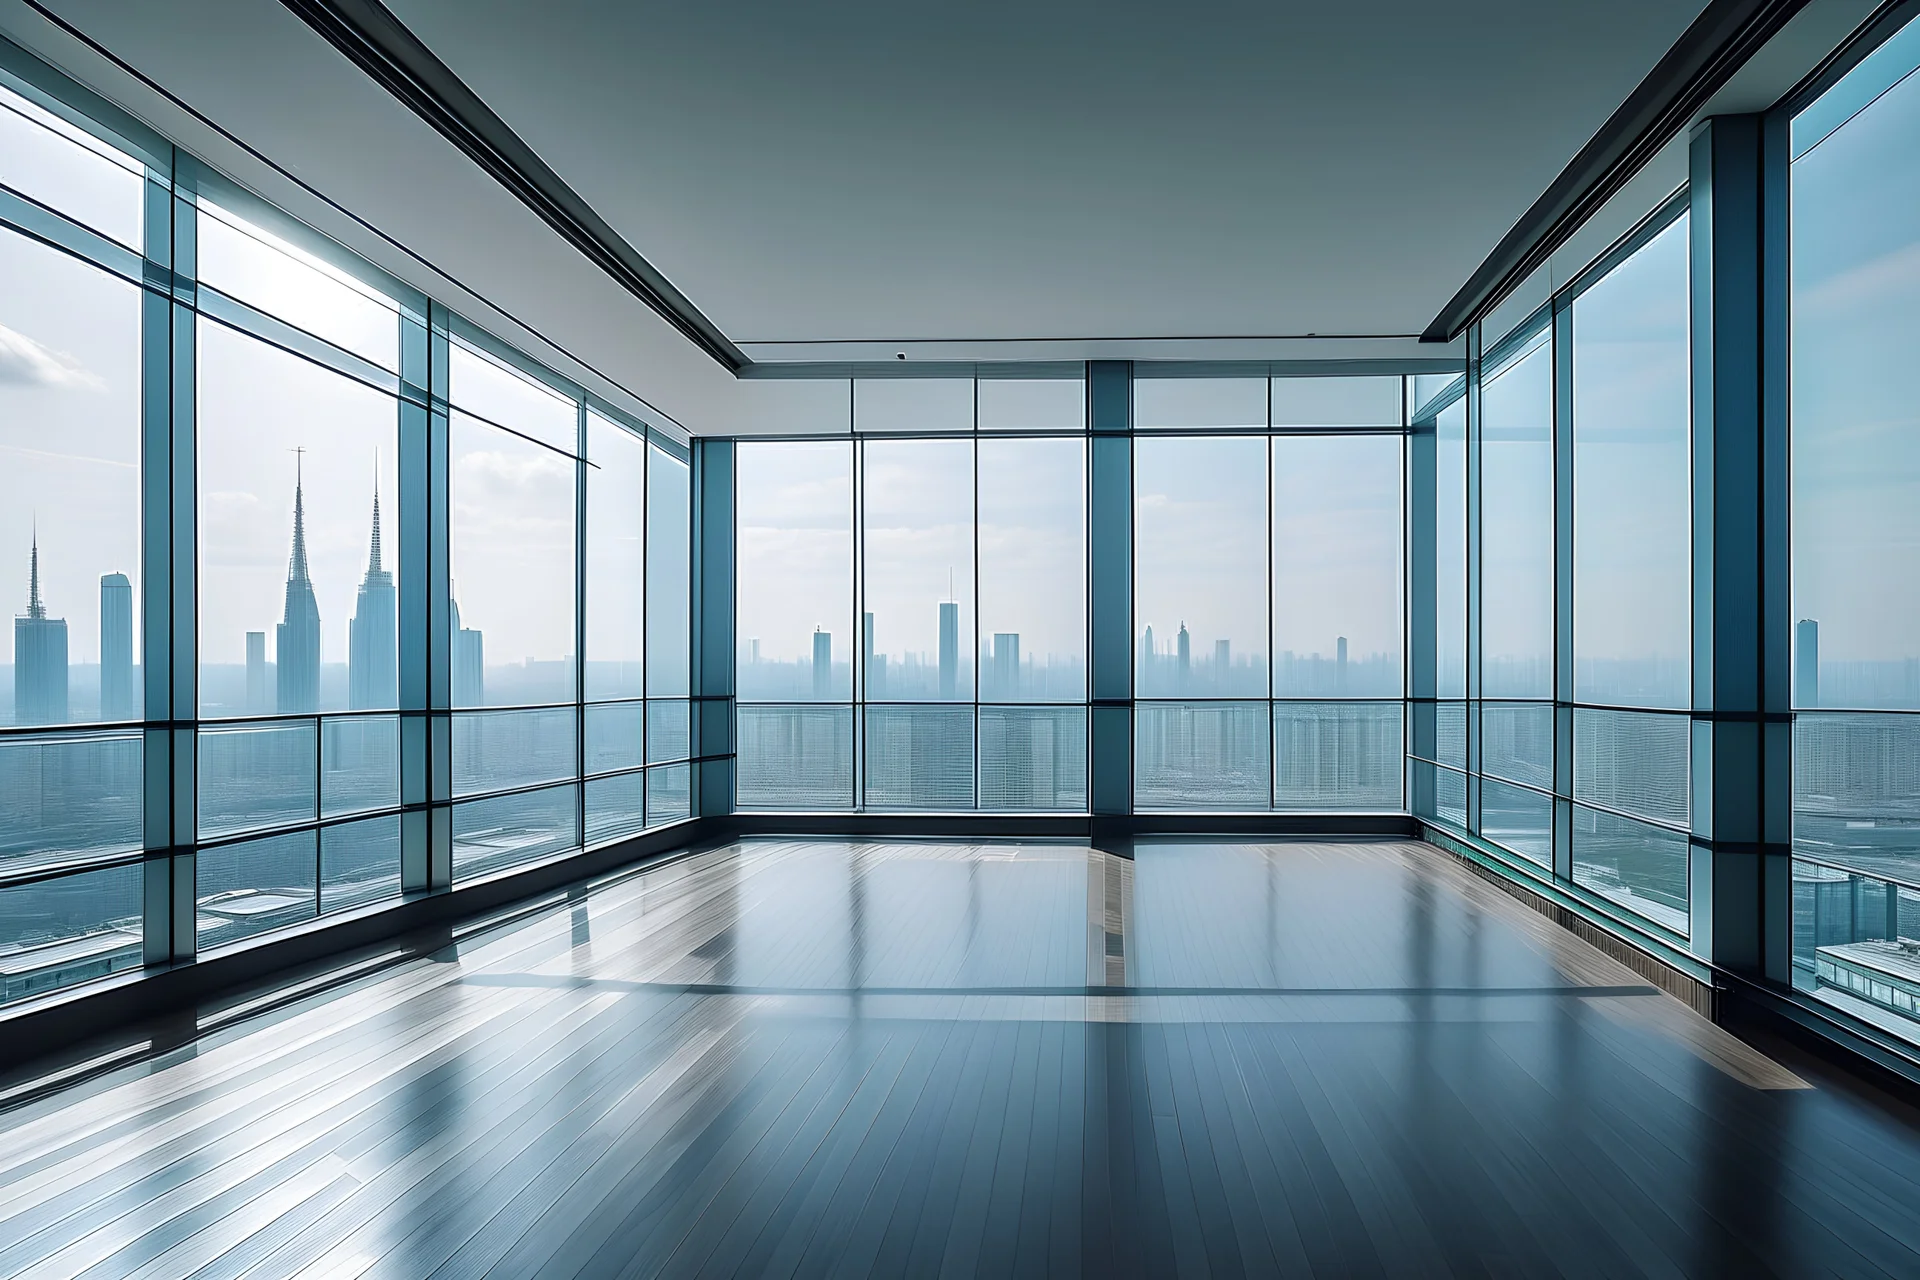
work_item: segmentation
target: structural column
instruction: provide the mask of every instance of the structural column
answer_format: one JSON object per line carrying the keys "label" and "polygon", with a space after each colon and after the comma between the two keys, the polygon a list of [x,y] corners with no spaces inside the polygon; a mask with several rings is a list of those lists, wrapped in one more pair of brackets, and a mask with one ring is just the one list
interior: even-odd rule
{"label": "structural column", "polygon": [[1714,117],[1698,127],[1690,143],[1694,600],[1691,839],[1689,864],[1690,944],[1692,951],[1722,968],[1756,977],[1784,964],[1790,865],[1789,804],[1790,725],[1786,649],[1788,624],[1784,413],[1763,413],[1763,370],[1785,352],[1766,350],[1763,307],[1779,308],[1766,283],[1785,284],[1784,258],[1769,272],[1767,237],[1763,236],[1763,120],[1758,114]]}
{"label": "structural column", "polygon": [[695,816],[721,816],[734,811],[735,616],[734,481],[735,445],[730,440],[698,439],[694,441],[692,469],[693,511],[692,707],[693,803]]}
{"label": "structural column", "polygon": [[1089,751],[1089,801],[1097,832],[1101,818],[1131,815],[1133,802],[1133,534],[1132,371],[1130,361],[1093,361],[1088,364],[1088,418],[1090,431],[1088,544],[1090,728]]}

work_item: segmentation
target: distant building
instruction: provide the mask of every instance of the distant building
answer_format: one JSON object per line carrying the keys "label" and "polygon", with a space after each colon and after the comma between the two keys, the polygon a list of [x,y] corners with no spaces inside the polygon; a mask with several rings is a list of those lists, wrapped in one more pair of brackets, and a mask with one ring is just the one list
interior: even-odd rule
{"label": "distant building", "polygon": [[1222,638],[1215,641],[1214,662],[1214,677],[1217,687],[1216,692],[1224,692],[1228,687],[1231,670],[1231,651],[1229,639]]}
{"label": "distant building", "polygon": [[477,706],[485,703],[483,634],[480,630],[462,628],[458,602],[449,600],[449,615],[451,698],[453,706]]}
{"label": "distant building", "polygon": [[22,725],[59,724],[68,720],[68,633],[65,619],[49,618],[41,596],[36,533],[33,539],[30,560],[30,594],[27,614],[16,616],[14,634],[14,702],[16,723]]}
{"label": "distant building", "polygon": [[863,613],[863,667],[867,700],[885,698],[885,674],[884,655],[875,655],[875,618],[872,611]]}
{"label": "distant building", "polygon": [[812,688],[814,698],[824,700],[830,696],[832,687],[831,672],[831,634],[816,628],[812,643]]}
{"label": "distant building", "polygon": [[303,483],[297,472],[293,540],[283,606],[283,618],[276,628],[276,710],[282,714],[310,714],[318,711],[321,650],[321,622],[310,577],[304,528]]}
{"label": "distant building", "polygon": [[1181,693],[1186,691],[1191,669],[1191,640],[1189,631],[1182,621],[1176,637],[1176,675]]}
{"label": "distant building", "polygon": [[1336,692],[1344,695],[1347,691],[1348,647],[1347,637],[1341,636],[1336,638]]}
{"label": "distant building", "polygon": [[953,700],[958,694],[958,602],[947,601],[939,603],[938,628],[939,698]]}
{"label": "distant building", "polygon": [[993,637],[992,660],[993,688],[991,692],[993,697],[1012,700],[1020,696],[1021,671],[1020,640],[1018,633],[995,633]]}
{"label": "distant building", "polygon": [[1794,684],[1793,703],[1798,708],[1817,708],[1820,702],[1819,679],[1819,622],[1812,619],[1802,619],[1795,624]]}
{"label": "distant building", "polygon": [[246,713],[250,715],[268,715],[272,709],[268,693],[268,664],[266,658],[266,636],[264,631],[250,631],[245,633],[246,677]]}
{"label": "distant building", "polygon": [[100,711],[102,720],[125,721],[135,718],[137,705],[134,686],[133,594],[130,579],[123,573],[109,573],[100,580]]}
{"label": "distant building", "polygon": [[378,490],[374,495],[369,563],[359,590],[349,632],[348,706],[352,709],[382,709],[397,706],[397,597],[392,573],[383,568]]}

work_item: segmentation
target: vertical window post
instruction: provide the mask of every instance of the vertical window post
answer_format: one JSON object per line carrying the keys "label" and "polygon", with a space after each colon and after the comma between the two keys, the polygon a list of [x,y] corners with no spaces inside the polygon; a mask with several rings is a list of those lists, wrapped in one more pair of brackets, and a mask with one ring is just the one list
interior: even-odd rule
{"label": "vertical window post", "polygon": [[1127,361],[1093,361],[1088,364],[1088,421],[1090,432],[1088,555],[1090,690],[1089,801],[1098,834],[1099,818],[1129,816],[1133,805],[1133,531],[1132,366]]}
{"label": "vertical window post", "polygon": [[693,479],[693,585],[692,634],[693,678],[693,803],[695,816],[720,816],[734,811],[734,666],[735,654],[734,531],[735,525],[734,444],[731,440],[703,439],[694,441]]}

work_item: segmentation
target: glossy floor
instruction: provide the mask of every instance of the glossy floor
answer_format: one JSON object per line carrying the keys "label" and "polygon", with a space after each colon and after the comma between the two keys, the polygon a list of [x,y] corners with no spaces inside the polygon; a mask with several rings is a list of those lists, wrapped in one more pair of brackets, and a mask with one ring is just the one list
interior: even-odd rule
{"label": "glossy floor", "polygon": [[736,845],[616,878],[380,967],[212,1015],[188,1042],[54,1092],[22,1093],[0,1118],[0,1276],[1095,1275],[1920,1276],[1920,1137],[1896,1107],[1808,1083],[1420,844],[1142,842],[1133,861],[1070,844],[763,842]]}

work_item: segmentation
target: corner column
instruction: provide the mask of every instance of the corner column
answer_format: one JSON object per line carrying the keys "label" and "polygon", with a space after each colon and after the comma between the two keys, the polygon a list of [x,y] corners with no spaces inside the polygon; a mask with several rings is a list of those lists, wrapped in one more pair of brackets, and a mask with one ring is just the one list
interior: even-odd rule
{"label": "corner column", "polygon": [[1764,357],[1784,362],[1784,349],[1768,352],[1762,316],[1783,320],[1784,246],[1763,233],[1763,118],[1749,114],[1714,117],[1697,127],[1690,143],[1694,632],[1688,942],[1695,953],[1719,967],[1757,977],[1785,967],[1790,861],[1790,719],[1786,649],[1789,624],[1784,413],[1776,397],[1763,397]]}

